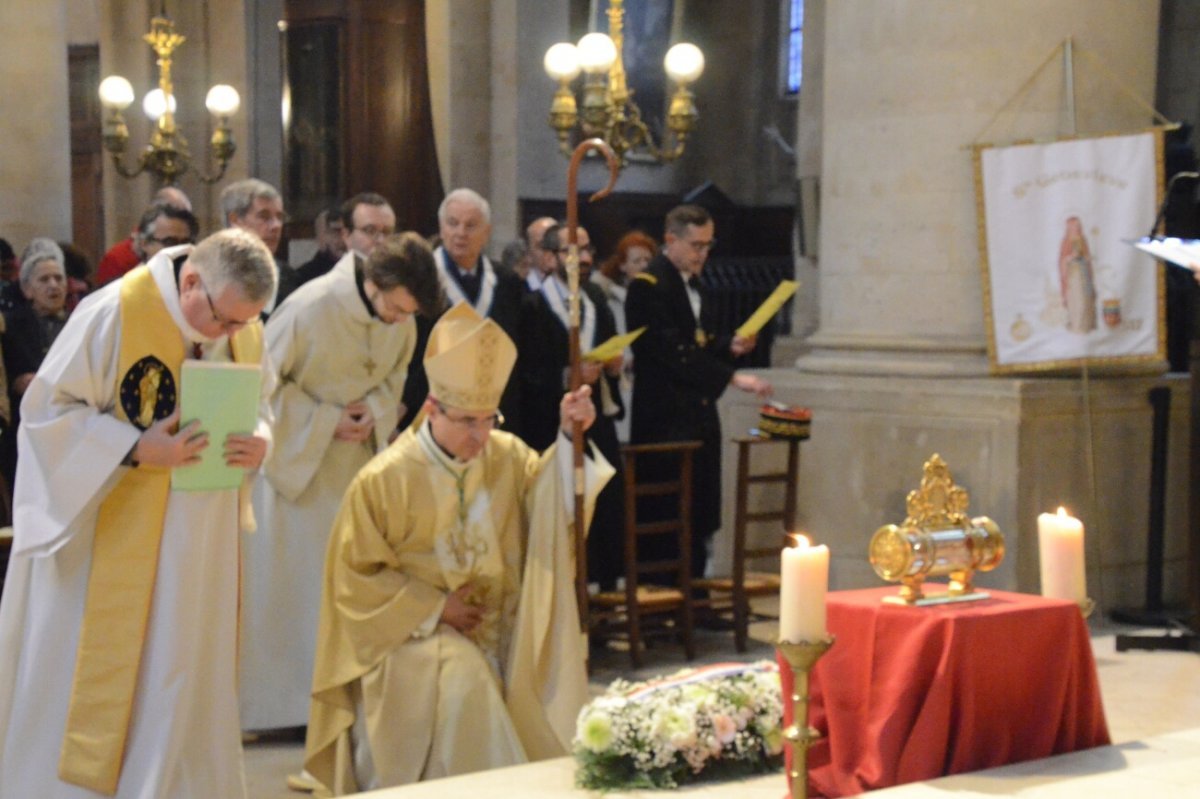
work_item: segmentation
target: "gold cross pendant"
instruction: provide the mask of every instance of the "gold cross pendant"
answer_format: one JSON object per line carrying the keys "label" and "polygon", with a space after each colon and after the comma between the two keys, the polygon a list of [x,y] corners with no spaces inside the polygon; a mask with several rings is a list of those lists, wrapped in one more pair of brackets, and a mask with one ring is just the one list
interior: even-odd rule
{"label": "gold cross pendant", "polygon": [[369,355],[363,364],[368,376],[373,376],[373,372],[377,364],[373,360]]}

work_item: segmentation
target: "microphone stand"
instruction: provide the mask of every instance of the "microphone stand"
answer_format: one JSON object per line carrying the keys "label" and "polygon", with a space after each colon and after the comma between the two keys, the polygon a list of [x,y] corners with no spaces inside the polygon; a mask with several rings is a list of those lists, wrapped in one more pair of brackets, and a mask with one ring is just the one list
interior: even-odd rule
{"label": "microphone stand", "polygon": [[1147,237],[1153,239],[1159,237],[1158,231],[1163,223],[1165,215],[1170,203],[1172,190],[1176,182],[1181,179],[1188,179],[1195,180],[1200,179],[1200,172],[1188,171],[1182,171],[1174,174],[1169,180],[1164,192],[1164,197],[1159,209],[1152,227]]}
{"label": "microphone stand", "polygon": [[[1190,619],[1181,612],[1171,613],[1162,606],[1164,515],[1166,456],[1170,389],[1152,388],[1149,397],[1154,408],[1154,437],[1152,458],[1150,539],[1148,543],[1147,566],[1146,609],[1140,610],[1113,610],[1109,615],[1114,621],[1166,629],[1162,635],[1116,635],[1116,650],[1189,651],[1200,653],[1200,636],[1189,624],[1200,624],[1200,573],[1200,544],[1200,454],[1200,340],[1193,336],[1190,343],[1191,383],[1191,422],[1189,450],[1189,473],[1191,477],[1188,497],[1189,577]],[[1200,180],[1200,172],[1182,171],[1172,176],[1167,184],[1162,202],[1148,238],[1157,239],[1169,205],[1174,184],[1181,179]],[[1187,268],[1191,264],[1179,263]]]}

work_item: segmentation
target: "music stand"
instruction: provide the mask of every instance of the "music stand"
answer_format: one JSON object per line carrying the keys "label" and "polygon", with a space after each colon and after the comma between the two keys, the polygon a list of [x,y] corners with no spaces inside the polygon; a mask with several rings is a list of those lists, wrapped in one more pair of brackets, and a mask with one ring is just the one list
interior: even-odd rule
{"label": "music stand", "polygon": [[[1147,560],[1147,607],[1141,610],[1114,610],[1109,614],[1115,621],[1146,626],[1167,628],[1162,635],[1116,635],[1117,652],[1129,650],[1163,650],[1200,652],[1200,637],[1188,624],[1200,618],[1200,575],[1189,575],[1189,590],[1192,610],[1173,613],[1164,609],[1162,603],[1163,552],[1164,548],[1163,511],[1164,504],[1167,419],[1169,411],[1169,389],[1155,389],[1151,393],[1155,419],[1154,452],[1152,456],[1152,481],[1151,514]],[[1190,439],[1190,476],[1188,513],[1189,531],[1189,569],[1200,572],[1200,416],[1200,365],[1194,357],[1191,366],[1192,411]],[[1171,266],[1194,272],[1200,271],[1200,240],[1151,236],[1126,242]]]}

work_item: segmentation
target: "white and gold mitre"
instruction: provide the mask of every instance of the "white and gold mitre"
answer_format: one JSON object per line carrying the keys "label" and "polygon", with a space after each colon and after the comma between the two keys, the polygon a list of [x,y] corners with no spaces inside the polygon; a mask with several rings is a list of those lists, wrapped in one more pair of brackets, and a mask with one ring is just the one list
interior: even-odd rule
{"label": "white and gold mitre", "polygon": [[469,304],[464,302],[456,305],[441,317],[431,331],[424,358],[431,394],[444,404],[467,411],[493,411],[497,408],[517,356],[516,346],[500,326],[490,319],[481,317]]}

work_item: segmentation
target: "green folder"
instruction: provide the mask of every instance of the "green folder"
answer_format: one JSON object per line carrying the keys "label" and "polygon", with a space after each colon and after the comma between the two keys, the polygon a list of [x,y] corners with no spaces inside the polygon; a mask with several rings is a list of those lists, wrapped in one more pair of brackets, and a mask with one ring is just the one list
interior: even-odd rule
{"label": "green folder", "polygon": [[241,467],[230,467],[224,461],[224,441],[229,434],[252,434],[256,428],[261,384],[261,370],[259,365],[189,360],[183,363],[180,390],[181,428],[198,418],[202,430],[208,434],[209,444],[201,453],[201,463],[175,468],[172,473],[172,489],[184,491],[203,491],[235,489],[241,486],[247,471]]}

